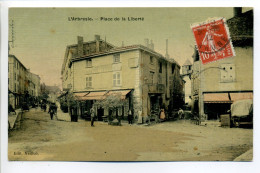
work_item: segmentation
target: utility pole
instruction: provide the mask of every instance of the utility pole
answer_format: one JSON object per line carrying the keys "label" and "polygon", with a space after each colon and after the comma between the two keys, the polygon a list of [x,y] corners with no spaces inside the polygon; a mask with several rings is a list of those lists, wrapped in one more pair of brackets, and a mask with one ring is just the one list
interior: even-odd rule
{"label": "utility pole", "polygon": [[14,21],[12,20],[10,21],[9,22],[9,31],[8,46],[8,54],[9,56],[10,46],[11,43],[13,45],[11,47],[14,48]]}

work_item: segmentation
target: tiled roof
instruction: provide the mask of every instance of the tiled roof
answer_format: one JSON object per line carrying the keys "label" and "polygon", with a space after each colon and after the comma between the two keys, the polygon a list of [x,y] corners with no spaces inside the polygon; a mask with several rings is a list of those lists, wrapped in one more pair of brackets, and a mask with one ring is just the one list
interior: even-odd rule
{"label": "tiled roof", "polygon": [[167,61],[174,63],[176,63],[179,67],[180,65],[173,59],[168,59],[166,58],[162,55],[158,53],[153,50],[146,47],[142,45],[131,45],[129,46],[119,47],[115,47],[106,51],[98,52],[86,55],[84,55],[80,57],[73,58],[72,61],[76,61],[82,59],[88,58],[92,58],[98,56],[106,55],[115,53],[120,52],[128,51],[137,49],[141,49],[156,55]]}

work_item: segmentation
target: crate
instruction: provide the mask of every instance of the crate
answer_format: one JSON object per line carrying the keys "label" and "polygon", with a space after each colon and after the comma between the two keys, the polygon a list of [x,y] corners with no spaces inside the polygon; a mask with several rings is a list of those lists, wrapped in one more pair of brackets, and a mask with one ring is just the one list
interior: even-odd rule
{"label": "crate", "polygon": [[223,114],[225,115],[220,115],[221,125],[221,127],[230,127],[231,123],[230,122],[230,115],[228,114]]}

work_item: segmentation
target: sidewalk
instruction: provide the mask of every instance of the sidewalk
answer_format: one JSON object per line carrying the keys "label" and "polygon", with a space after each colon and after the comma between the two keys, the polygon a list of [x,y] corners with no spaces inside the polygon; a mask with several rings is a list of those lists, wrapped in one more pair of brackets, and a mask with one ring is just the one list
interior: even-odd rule
{"label": "sidewalk", "polygon": [[17,109],[15,110],[16,114],[12,113],[9,113],[8,115],[8,119],[9,127],[7,128],[12,129],[13,129],[17,120],[18,115],[22,113],[22,110],[21,109]]}
{"label": "sidewalk", "polygon": [[57,114],[57,119],[60,121],[69,121],[70,123],[71,119],[69,113],[65,113],[60,109],[58,107]]}
{"label": "sidewalk", "polygon": [[234,159],[234,161],[253,161],[253,148],[249,150],[241,155]]}

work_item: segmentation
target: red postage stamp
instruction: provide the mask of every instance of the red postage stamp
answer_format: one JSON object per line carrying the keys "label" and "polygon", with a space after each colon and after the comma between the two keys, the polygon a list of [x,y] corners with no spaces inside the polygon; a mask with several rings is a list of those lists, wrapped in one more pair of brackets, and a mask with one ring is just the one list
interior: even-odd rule
{"label": "red postage stamp", "polygon": [[224,18],[219,18],[221,19],[214,20],[204,23],[191,26],[193,33],[195,37],[197,47],[202,63],[204,64],[226,58],[235,56],[235,52],[234,51],[226,22]]}

